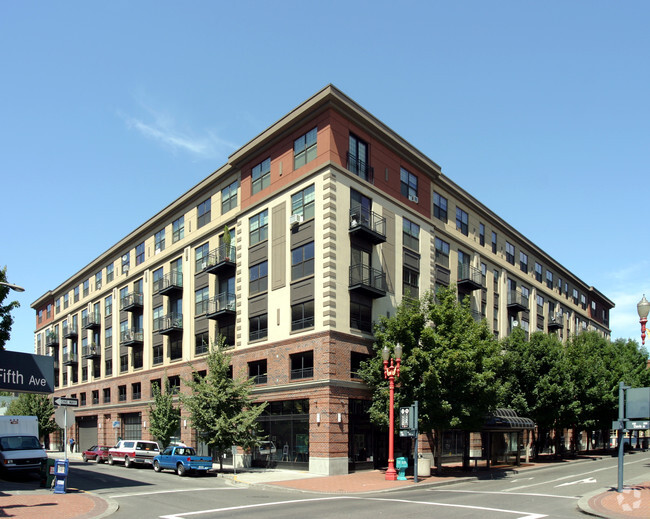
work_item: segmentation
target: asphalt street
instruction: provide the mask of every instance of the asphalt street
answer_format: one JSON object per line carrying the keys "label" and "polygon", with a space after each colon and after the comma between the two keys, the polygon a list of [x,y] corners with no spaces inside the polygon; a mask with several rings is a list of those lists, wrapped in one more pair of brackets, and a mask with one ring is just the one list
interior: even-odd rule
{"label": "asphalt street", "polygon": [[[489,478],[477,472],[462,480],[450,480],[444,484],[378,493],[339,495],[311,493],[276,487],[271,484],[250,486],[239,484],[221,476],[191,477],[181,478],[170,472],[159,474],[148,468],[127,469],[123,467],[72,462],[70,485],[117,501],[120,509],[112,516],[116,519],[183,519],[245,518],[254,516],[261,519],[294,518],[331,518],[352,517],[363,519],[382,517],[418,518],[434,515],[445,518],[494,519],[570,518],[585,517],[576,507],[578,499],[588,493],[617,485],[617,458],[606,457],[598,460],[566,464],[561,463],[496,479]],[[625,457],[625,482],[650,476],[650,452],[637,452]]]}

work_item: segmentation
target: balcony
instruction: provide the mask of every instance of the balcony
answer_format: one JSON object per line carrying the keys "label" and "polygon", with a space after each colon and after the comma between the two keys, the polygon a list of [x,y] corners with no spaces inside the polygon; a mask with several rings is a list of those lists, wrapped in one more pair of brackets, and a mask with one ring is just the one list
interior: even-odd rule
{"label": "balcony", "polygon": [[349,270],[349,291],[363,294],[372,298],[377,298],[385,296],[387,291],[386,282],[386,275],[382,270],[375,269],[363,264],[351,266]]}
{"label": "balcony", "polygon": [[121,332],[120,337],[120,344],[126,346],[137,346],[143,344],[143,332],[140,330],[127,330]]}
{"label": "balcony", "polygon": [[87,330],[90,329],[97,329],[101,327],[101,322],[99,314],[91,314],[83,317],[82,320],[82,328]]}
{"label": "balcony", "polygon": [[82,347],[82,357],[88,359],[93,359],[101,357],[101,350],[99,346],[95,344],[92,344],[87,346]]}
{"label": "balcony", "polygon": [[349,213],[350,224],[349,231],[350,235],[375,245],[386,241],[386,218],[382,217],[366,208],[358,206],[351,209]]}
{"label": "balcony", "polygon": [[510,291],[508,294],[508,298],[507,309],[515,311],[524,311],[528,310],[529,304],[529,300],[527,296],[523,296],[520,292],[514,291]]}
{"label": "balcony", "polygon": [[213,274],[220,274],[234,271],[236,267],[236,250],[235,246],[227,246],[223,243],[222,245],[210,252],[204,260],[203,271]]}
{"label": "balcony", "polygon": [[183,283],[183,276],[181,272],[174,271],[167,274],[161,279],[154,281],[153,286],[153,294],[170,295],[180,292],[182,293]]}
{"label": "balcony", "polygon": [[459,291],[466,292],[477,290],[482,288],[482,274],[480,270],[465,264],[458,263],[458,277],[457,284]]}
{"label": "balcony", "polygon": [[55,347],[59,346],[59,341],[58,334],[53,332],[51,332],[46,335],[45,346],[48,347]]}
{"label": "balcony", "polygon": [[217,320],[222,317],[231,316],[235,316],[236,312],[236,294],[224,292],[209,300],[206,318]]}
{"label": "balcony", "polygon": [[347,169],[352,172],[356,175],[365,180],[371,183],[374,183],[374,168],[373,168],[363,161],[359,159],[354,155],[349,152],[347,154]]}
{"label": "balcony", "polygon": [[62,359],[63,364],[64,366],[77,365],[78,363],[78,354],[76,353],[64,353]]}
{"label": "balcony", "polygon": [[178,313],[172,313],[154,320],[154,330],[163,335],[170,335],[183,330],[183,318],[182,314]]}
{"label": "balcony", "polygon": [[547,326],[548,331],[555,331],[559,329],[563,329],[563,315],[555,313],[554,314],[550,314]]}
{"label": "balcony", "polygon": [[63,329],[63,337],[67,339],[77,338],[78,334],[77,329],[76,327],[68,326],[64,326]]}
{"label": "balcony", "polygon": [[121,299],[121,309],[128,312],[132,312],[136,310],[141,310],[143,307],[143,293],[132,293],[128,294]]}

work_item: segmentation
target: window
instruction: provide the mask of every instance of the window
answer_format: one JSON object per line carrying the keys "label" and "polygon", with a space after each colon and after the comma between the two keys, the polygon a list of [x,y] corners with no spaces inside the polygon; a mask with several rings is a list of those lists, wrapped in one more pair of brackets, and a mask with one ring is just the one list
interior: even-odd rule
{"label": "window", "polygon": [[313,350],[290,355],[291,363],[291,379],[299,379],[313,377]]}
{"label": "window", "polygon": [[112,327],[109,327],[105,329],[105,347],[107,348],[112,346]]}
{"label": "window", "polygon": [[237,200],[238,180],[221,190],[221,209],[222,215],[233,209],[237,207]]}
{"label": "window", "polygon": [[153,308],[153,331],[155,332],[159,331],[162,327],[164,315],[163,312],[163,305]]}
{"label": "window", "polygon": [[448,258],[450,249],[450,245],[446,242],[437,237],[435,238],[436,260],[438,260],[439,256],[443,256]]}
{"label": "window", "polygon": [[292,250],[292,275],[291,277],[292,281],[308,276],[314,275],[314,243],[313,241]]}
{"label": "window", "polygon": [[314,217],[315,193],[315,186],[312,185],[293,195],[292,196],[292,215],[295,214],[302,215],[305,221]]}
{"label": "window", "polygon": [[104,388],[103,391],[103,403],[110,403],[111,399],[111,393],[110,388]]}
{"label": "window", "polygon": [[359,138],[350,133],[349,138],[348,165],[348,170],[349,170],[363,179],[372,181],[371,169],[368,164],[369,160],[368,153],[368,144]]}
{"label": "window", "polygon": [[164,251],[165,247],[165,229],[163,228],[155,234],[154,241],[155,241],[154,252],[156,254],[161,252]]}
{"label": "window", "polygon": [[403,266],[403,295],[408,298],[415,299],[419,298],[419,273],[412,269]]}
{"label": "window", "polygon": [[268,287],[268,261],[264,261],[249,268],[249,293],[254,294],[266,291]]}
{"label": "window", "polygon": [[584,294],[581,294],[580,297],[580,303],[583,309],[586,309],[586,298]]}
{"label": "window", "polygon": [[55,312],[56,314],[60,313],[61,309],[61,299],[59,298],[57,298],[55,302]]}
{"label": "window", "polygon": [[372,316],[371,305],[363,302],[350,301],[350,327],[356,329],[370,333],[372,330]]}
{"label": "window", "polygon": [[209,251],[209,244],[210,243],[206,242],[195,249],[195,268],[197,273],[203,271],[207,266]]}
{"label": "window", "polygon": [[442,221],[446,223],[448,218],[447,209],[448,204],[447,203],[447,199],[434,191],[434,216]]}
{"label": "window", "polygon": [[105,298],[105,316],[107,317],[111,315],[112,315],[112,295],[110,295]]}
{"label": "window", "polygon": [[120,356],[120,373],[123,373],[128,371],[128,354],[125,354]]}
{"label": "window", "polygon": [[161,267],[154,271],[152,277],[152,282],[153,292],[155,293],[159,292],[163,288],[162,283],[164,275],[163,267]]}
{"label": "window", "polygon": [[546,273],[546,283],[548,288],[551,289],[553,288],[553,275],[551,271],[547,270]]}
{"label": "window", "polygon": [[95,290],[97,290],[101,289],[102,283],[102,272],[100,271],[96,273],[95,278]]}
{"label": "window", "polygon": [[208,309],[209,291],[209,287],[206,287],[196,290],[195,295],[195,315],[197,316],[202,315],[207,313]]}
{"label": "window", "polygon": [[87,297],[89,294],[89,280],[85,280],[83,283],[83,297]]}
{"label": "window", "polygon": [[122,274],[127,274],[129,270],[130,266],[130,257],[129,253],[127,253],[122,256],[121,263],[121,270]]}
{"label": "window", "polygon": [[366,362],[370,359],[370,355],[363,353],[352,351],[350,355],[350,374],[351,378],[356,379],[360,379],[361,377],[358,373],[362,366],[362,363]]}
{"label": "window", "polygon": [[572,291],[572,297],[574,304],[577,304],[578,302],[578,290],[574,288]]}
{"label": "window", "polygon": [[123,402],[127,400],[127,390],[126,385],[121,385],[119,386],[118,387],[118,401]]}
{"label": "window", "polygon": [[456,210],[456,229],[466,236],[468,236],[468,213],[461,209],[457,207]]}
{"label": "window", "polygon": [[520,251],[520,270],[524,272],[524,273],[528,273],[528,255]]}
{"label": "window", "polygon": [[291,330],[293,331],[314,327],[314,301],[312,300],[302,303],[292,305],[291,310]]}
{"label": "window", "polygon": [[267,337],[267,314],[264,314],[249,318],[249,340],[252,341],[260,339]]}
{"label": "window", "polygon": [[77,303],[79,300],[79,296],[80,292],[79,290],[79,286],[76,286],[74,289],[73,293],[74,303]]}
{"label": "window", "polygon": [[317,128],[314,128],[294,141],[294,169],[298,169],[317,157]]}
{"label": "window", "polygon": [[210,222],[211,218],[211,198],[209,198],[197,205],[197,216],[198,214],[197,228],[200,228]]}
{"label": "window", "polygon": [[142,395],[141,390],[141,382],[131,383],[132,396],[132,400],[137,400],[141,399]]}
{"label": "window", "polygon": [[99,403],[99,390],[93,390],[92,392],[92,396],[91,403],[94,405],[98,405]]}
{"label": "window", "polygon": [[485,225],[481,223],[479,225],[479,242],[481,246],[484,246],[485,244]]}
{"label": "window", "polygon": [[163,363],[163,346],[161,345],[155,345],[157,346],[153,346],[153,365],[158,365]]}
{"label": "window", "polygon": [[537,262],[535,262],[535,277],[538,282],[542,282],[542,265]]}
{"label": "window", "polygon": [[270,185],[270,158],[268,158],[252,168],[252,194],[256,194]]}
{"label": "window", "polygon": [[182,338],[177,338],[170,340],[169,345],[169,352],[171,360],[176,360],[182,358]]}
{"label": "window", "polygon": [[[88,379],[88,366],[82,366],[82,373],[81,380],[82,382],[86,382]],[[85,397],[85,394],[84,395]]]}
{"label": "window", "polygon": [[145,258],[145,243],[143,242],[136,246],[136,253],[135,260],[136,266],[141,264],[144,262]]}
{"label": "window", "polygon": [[111,263],[107,265],[106,270],[106,277],[107,283],[113,281],[114,277],[114,263]]}
{"label": "window", "polygon": [[47,319],[50,319],[52,316],[52,305],[51,303],[47,305],[46,310],[46,315]]}
{"label": "window", "polygon": [[161,379],[152,379],[150,382],[150,394],[151,398],[153,398],[155,394],[155,389],[156,387],[158,391],[162,393],[162,390]]}
{"label": "window", "polygon": [[207,332],[196,334],[195,339],[195,354],[197,355],[206,354],[209,350],[209,333]]}
{"label": "window", "polygon": [[506,242],[506,261],[513,265],[515,264],[515,247],[507,241]]}
{"label": "window", "polygon": [[405,218],[403,218],[403,244],[404,246],[416,251],[419,251],[419,240],[420,226],[412,222]]}
{"label": "window", "polygon": [[[112,359],[106,359],[105,362],[105,376],[112,376]],[[107,401],[110,401],[110,397],[109,400]]]}
{"label": "window", "polygon": [[143,352],[142,348],[132,349],[132,358],[133,368],[136,369],[141,369],[143,366]]}
{"label": "window", "polygon": [[268,210],[264,210],[249,219],[249,225],[250,245],[254,245],[267,239],[268,237]]}
{"label": "window", "polygon": [[497,252],[497,233],[493,231],[492,232],[491,234],[492,238],[491,244],[492,246],[492,252],[496,254]]}
{"label": "window", "polygon": [[180,388],[181,384],[180,376],[177,375],[168,377],[169,385],[169,389],[171,394],[177,394],[180,392]]}
{"label": "window", "polygon": [[410,200],[414,197],[417,201],[418,191],[418,178],[413,174],[403,168],[400,168],[400,190],[402,195]]}
{"label": "window", "polygon": [[537,305],[539,308],[539,312],[543,311],[544,301],[543,297],[541,295],[537,295],[536,298]]}
{"label": "window", "polygon": [[175,243],[180,240],[184,238],[184,216],[181,216],[172,223],[172,243]]}
{"label": "window", "polygon": [[69,304],[69,295],[67,292],[63,297],[63,308],[66,309],[68,308]]}
{"label": "window", "polygon": [[254,384],[263,384],[267,383],[267,359],[249,362],[248,363],[248,376],[253,379]]}

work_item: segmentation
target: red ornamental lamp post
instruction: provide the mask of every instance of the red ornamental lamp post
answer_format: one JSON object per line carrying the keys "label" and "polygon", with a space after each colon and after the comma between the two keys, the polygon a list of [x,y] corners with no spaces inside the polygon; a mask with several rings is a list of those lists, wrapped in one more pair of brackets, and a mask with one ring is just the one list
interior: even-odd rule
{"label": "red ornamental lamp post", "polygon": [[637,304],[637,308],[638,314],[640,318],[642,344],[646,343],[645,342],[646,331],[647,317],[650,311],[650,303],[646,299],[644,294],[642,300]]}
{"label": "red ornamental lamp post", "polygon": [[[402,348],[401,344],[396,344],[394,351],[396,359],[395,365],[390,355],[389,347],[385,345],[382,351],[383,364],[384,370],[384,377],[389,380],[389,439],[388,468],[385,475],[385,480],[397,481],[397,473],[395,468],[394,451],[394,398],[395,378],[399,377]],[[390,358],[390,366],[388,363]]]}

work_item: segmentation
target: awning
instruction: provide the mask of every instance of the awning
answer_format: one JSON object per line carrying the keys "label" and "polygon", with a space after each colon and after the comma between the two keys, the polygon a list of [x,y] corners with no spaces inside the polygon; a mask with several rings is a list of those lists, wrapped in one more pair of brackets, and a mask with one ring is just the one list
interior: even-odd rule
{"label": "awning", "polygon": [[484,430],[512,430],[533,429],[535,426],[534,422],[529,418],[519,417],[513,409],[497,408],[486,420]]}

